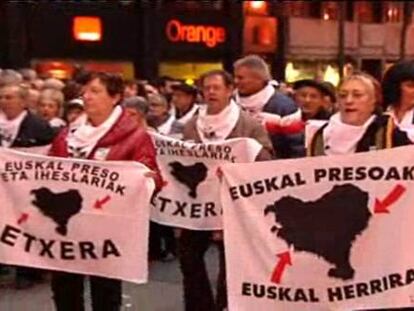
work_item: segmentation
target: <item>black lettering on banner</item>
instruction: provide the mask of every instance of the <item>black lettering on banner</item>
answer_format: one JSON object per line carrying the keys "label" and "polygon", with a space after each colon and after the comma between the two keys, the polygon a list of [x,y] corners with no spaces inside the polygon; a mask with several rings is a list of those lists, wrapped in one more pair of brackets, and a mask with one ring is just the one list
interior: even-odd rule
{"label": "black lettering on banner", "polygon": [[5,244],[10,246],[14,246],[17,238],[18,238],[18,235],[16,235],[21,233],[21,230],[17,228],[13,227],[9,225],[6,225],[4,229],[0,238],[0,241]]}
{"label": "black lettering on banner", "polygon": [[115,192],[117,194],[119,194],[123,196],[124,194],[124,193],[126,186],[117,185]]}
{"label": "black lettering on banner", "polygon": [[32,242],[37,240],[36,237],[27,233],[23,233],[23,236],[26,237],[25,250],[26,252],[30,252],[31,246],[32,246]]}
{"label": "black lettering on banner", "polygon": [[292,299],[290,295],[290,293],[291,289],[289,288],[279,288],[279,300],[282,301],[292,301]]}
{"label": "black lettering on banner", "polygon": [[197,203],[195,203],[191,205],[190,219],[191,218],[200,218],[201,216],[201,204]]}
{"label": "black lettering on banner", "polygon": [[274,190],[279,190],[279,187],[276,185],[277,177],[274,177],[270,179],[266,179],[265,181],[265,185],[267,192],[270,192]]}
{"label": "black lettering on banner", "polygon": [[315,169],[314,172],[314,179],[316,183],[321,182],[319,181],[327,176],[327,170],[325,169]]}
{"label": "black lettering on banner", "polygon": [[263,285],[253,284],[253,295],[256,297],[260,298],[265,296],[265,286]]}
{"label": "black lettering on banner", "polygon": [[381,281],[379,280],[371,280],[370,282],[371,294],[381,293],[383,291],[381,285]]}
{"label": "black lettering on banner", "polygon": [[73,242],[65,241],[67,242],[63,241],[61,243],[61,259],[66,260],[74,260],[75,258],[74,254],[73,253],[74,251],[73,246],[74,246]]}
{"label": "black lettering on banner", "polygon": [[328,300],[331,302],[338,301],[342,301],[343,299],[342,292],[340,287],[336,287],[334,288],[328,288]]}
{"label": "black lettering on banner", "polygon": [[303,289],[297,289],[294,296],[293,300],[296,302],[308,302],[308,299]]}
{"label": "black lettering on banner", "polygon": [[215,209],[215,203],[213,202],[207,202],[205,205],[205,217],[213,216],[217,216],[217,215],[214,209]]}
{"label": "black lettering on banner", "polygon": [[329,171],[329,181],[340,181],[340,169],[338,168],[330,168]]}
{"label": "black lettering on banner", "polygon": [[267,297],[267,298],[272,299],[276,299],[277,297],[277,288],[275,286],[271,286],[268,288]]}
{"label": "black lettering on banner", "polygon": [[251,284],[249,283],[244,282],[243,284],[242,282],[242,295],[247,296],[251,296]]}
{"label": "black lettering on banner", "polygon": [[[236,200],[239,198],[237,194],[237,187],[230,187],[229,189],[231,198],[235,201]],[[244,282],[243,284],[245,284]]]}
{"label": "black lettering on banner", "polygon": [[176,206],[177,208],[175,212],[171,214],[174,216],[179,215],[177,214],[182,214],[180,215],[184,217],[186,216],[185,213],[184,208],[188,205],[186,204],[188,203],[184,202],[175,201]]}
{"label": "black lettering on banner", "polygon": [[402,281],[402,276],[399,274],[396,273],[394,274],[389,275],[390,287],[390,288],[394,288],[404,286],[404,283]]}
{"label": "black lettering on banner", "polygon": [[358,167],[357,169],[356,167],[356,173],[355,171],[356,175],[355,180],[362,180],[366,179],[366,167]]}
{"label": "black lettering on banner", "polygon": [[413,269],[409,269],[408,271],[407,269],[406,276],[406,282],[405,280],[406,285],[408,285],[412,283],[413,281],[414,283],[414,271]]}
{"label": "black lettering on banner", "polygon": [[51,240],[47,241],[41,238],[39,238],[40,245],[42,248],[41,252],[38,254],[42,257],[46,255],[50,258],[54,259],[53,252],[52,254],[51,248],[52,246],[55,242],[55,240]]}
{"label": "black lettering on banner", "polygon": [[368,290],[368,285],[365,283],[357,283],[356,286],[357,297],[369,296],[370,294]]}
{"label": "black lettering on banner", "polygon": [[387,173],[385,177],[385,180],[400,180],[401,178],[397,168],[395,167],[390,167],[390,168]]}
{"label": "black lettering on banner", "polygon": [[79,244],[80,252],[82,260],[83,259],[88,259],[88,255],[90,259],[97,259],[97,257],[95,253],[94,252],[95,250],[94,245],[92,242],[86,241],[80,241]]}
{"label": "black lettering on banner", "polygon": [[345,296],[345,299],[351,299],[355,298],[355,296],[354,285],[347,285],[343,287]]}
{"label": "black lettering on banner", "polygon": [[410,167],[404,167],[403,172],[403,179],[406,180],[414,180],[414,166]]}
{"label": "black lettering on banner", "polygon": [[121,255],[115,244],[114,244],[112,240],[108,239],[104,240],[103,248],[102,257],[105,258],[109,257],[111,255],[116,257],[120,257]]}
{"label": "black lettering on banner", "polygon": [[167,203],[171,203],[171,199],[166,198],[162,197],[158,197],[161,202],[161,204],[160,211],[163,212],[164,212],[165,208],[167,204]]}
{"label": "black lettering on banner", "polygon": [[373,167],[369,169],[368,174],[370,178],[370,179],[375,180],[379,180],[383,178],[384,174],[384,169],[380,167]]}

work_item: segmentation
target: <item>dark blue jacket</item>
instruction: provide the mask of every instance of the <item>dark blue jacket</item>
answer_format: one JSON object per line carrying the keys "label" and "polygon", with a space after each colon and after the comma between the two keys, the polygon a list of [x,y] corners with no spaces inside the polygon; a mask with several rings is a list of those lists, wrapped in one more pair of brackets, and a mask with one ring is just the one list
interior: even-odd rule
{"label": "dark blue jacket", "polygon": [[[295,158],[304,156],[303,141],[303,136],[300,132],[300,134],[291,134],[287,135],[283,134],[274,134],[270,135],[274,150],[275,150],[277,158]],[[263,111],[264,112],[275,114],[282,116],[282,117],[296,112],[298,108],[293,100],[289,97],[277,91],[275,93],[264,106]]]}

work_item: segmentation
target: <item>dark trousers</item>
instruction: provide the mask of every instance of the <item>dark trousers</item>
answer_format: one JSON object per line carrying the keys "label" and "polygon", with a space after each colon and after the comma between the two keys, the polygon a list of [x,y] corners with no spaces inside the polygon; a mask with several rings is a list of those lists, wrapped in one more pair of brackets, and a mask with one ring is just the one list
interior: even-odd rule
{"label": "dark trousers", "polygon": [[154,222],[150,222],[149,243],[149,255],[150,259],[160,259],[164,255],[168,253],[175,255],[176,253],[176,244],[174,235],[173,228],[168,226],[158,224]]}
{"label": "dark trousers", "polygon": [[183,275],[183,280],[185,307],[185,311],[204,311],[223,310],[227,305],[227,298],[225,276],[225,268],[224,247],[223,242],[217,243],[219,251],[219,274],[217,284],[217,295],[215,301],[205,265],[204,256],[211,243],[211,231],[182,230],[178,243],[178,255],[180,263],[180,267]]}
{"label": "dark trousers", "polygon": [[[53,297],[57,311],[84,311],[84,275],[60,272],[54,272],[52,275],[52,287]],[[122,288],[121,281],[112,279],[92,276],[89,276],[92,301],[92,310],[97,311],[119,311],[122,303]]]}

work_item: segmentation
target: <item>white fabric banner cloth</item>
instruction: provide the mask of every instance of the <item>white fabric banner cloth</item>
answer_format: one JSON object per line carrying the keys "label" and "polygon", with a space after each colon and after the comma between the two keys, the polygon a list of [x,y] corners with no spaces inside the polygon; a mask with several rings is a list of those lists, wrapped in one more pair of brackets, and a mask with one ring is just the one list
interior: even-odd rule
{"label": "white fabric banner cloth", "polygon": [[155,186],[153,180],[143,175],[150,170],[140,163],[128,162],[103,162],[69,159],[31,155],[0,147],[0,195],[1,199],[0,214],[0,263],[33,267],[115,278],[142,284],[147,281],[148,269],[147,265],[149,210],[149,202]]}
{"label": "white fabric banner cloth", "polygon": [[208,143],[197,143],[185,142],[155,133],[151,133],[157,152],[157,159],[165,184],[153,201],[153,207],[151,211],[151,220],[158,223],[182,228],[198,230],[217,230],[222,229],[222,210],[220,202],[220,181],[217,175],[217,169],[221,164],[230,162],[237,163],[254,161],[262,147],[257,141],[251,138],[236,138],[220,142]]}
{"label": "white fabric banner cloth", "polygon": [[343,156],[318,157],[247,164],[227,164],[222,166],[223,178],[221,193],[224,215],[224,229],[229,305],[230,311],[265,310],[362,310],[382,308],[414,307],[414,255],[412,238],[414,234],[414,146]]}

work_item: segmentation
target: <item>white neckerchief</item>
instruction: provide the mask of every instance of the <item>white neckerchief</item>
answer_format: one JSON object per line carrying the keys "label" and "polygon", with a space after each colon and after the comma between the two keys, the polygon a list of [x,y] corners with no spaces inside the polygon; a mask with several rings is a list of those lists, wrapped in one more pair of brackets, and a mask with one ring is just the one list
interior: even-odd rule
{"label": "white neckerchief", "polygon": [[232,99],[229,104],[219,113],[213,115],[207,114],[207,105],[201,106],[199,112],[196,122],[196,128],[202,142],[208,142],[221,141],[227,138],[234,128],[239,118],[240,114],[240,108]]}
{"label": "white neckerchief", "polygon": [[365,133],[370,124],[375,120],[375,115],[371,116],[362,126],[357,126],[346,124],[341,121],[339,113],[336,113],[330,118],[327,126],[323,132],[323,137],[325,149],[324,151],[326,155],[337,155],[350,154],[355,152],[358,143],[361,139]]}
{"label": "white neckerchief", "polygon": [[171,114],[166,121],[159,126],[157,127],[157,131],[162,134],[165,135],[169,135],[171,131],[173,123],[174,123],[175,119],[174,115],[172,114]]}
{"label": "white neckerchief", "polygon": [[414,142],[414,126],[413,122],[414,118],[414,109],[412,109],[406,112],[400,122],[397,119],[395,115],[395,110],[391,109],[387,112],[393,119],[395,124],[397,125],[400,130],[405,132],[411,142]]}
{"label": "white neckerchief", "polygon": [[6,147],[6,148],[10,147],[13,143],[17,136],[22,123],[24,119],[27,115],[27,111],[25,110],[24,110],[15,118],[11,120],[7,119],[4,113],[0,113],[0,138],[2,147]]}
{"label": "white neckerchief", "polygon": [[50,120],[49,119],[49,124],[51,127],[55,127],[57,128],[66,126],[66,122],[62,119],[57,117],[55,117]]}
{"label": "white neckerchief", "polygon": [[[185,114],[176,120],[176,122],[180,123],[180,124],[184,125],[195,115],[199,108],[198,104],[193,104],[192,108]],[[176,114],[176,110],[174,107],[173,115],[175,116]]]}
{"label": "white neckerchief", "polygon": [[91,125],[88,121],[86,114],[81,115],[76,121],[76,122],[71,125],[69,129],[69,133],[67,137],[68,152],[71,157],[78,158],[87,158],[98,142],[112,127],[120,117],[122,113],[122,109],[120,106],[116,106],[113,110],[110,116],[100,125],[95,127]]}
{"label": "white neckerchief", "polygon": [[251,114],[255,115],[261,112],[268,101],[273,96],[275,92],[275,88],[271,84],[267,84],[263,89],[256,93],[252,95],[248,96],[240,96],[237,90],[235,94],[235,99],[238,104],[244,109]]}

